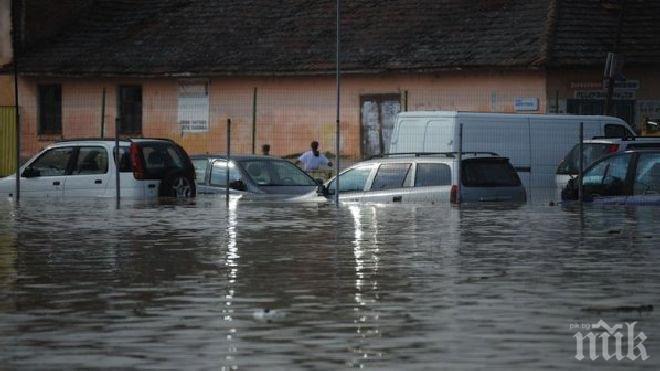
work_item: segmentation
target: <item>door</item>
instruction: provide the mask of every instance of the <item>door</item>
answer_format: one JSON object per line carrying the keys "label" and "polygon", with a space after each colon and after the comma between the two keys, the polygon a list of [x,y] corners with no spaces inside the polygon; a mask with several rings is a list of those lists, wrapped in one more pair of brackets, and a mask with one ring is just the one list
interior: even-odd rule
{"label": "door", "polygon": [[70,167],[74,151],[74,147],[59,147],[50,149],[38,156],[38,158],[27,166],[22,175],[21,180],[21,195],[27,197],[61,197],[63,193],[66,177]]}
{"label": "door", "polygon": [[638,156],[634,178],[632,196],[628,197],[626,204],[645,204],[660,205],[660,152],[641,152]]}
{"label": "door", "polygon": [[585,172],[582,179],[583,185],[583,191],[585,196],[585,200],[592,200],[597,203],[606,203],[623,204],[626,200],[626,196],[630,194],[629,183],[627,180],[632,157],[632,153],[622,153],[607,158],[597,163]]}
{"label": "door", "polygon": [[109,177],[109,156],[106,149],[102,146],[80,146],[75,149],[72,171],[66,178],[66,184],[64,188],[64,195],[70,197],[99,197],[103,196],[108,185]]}
{"label": "door", "polygon": [[376,94],[376,95],[361,96],[361,122],[362,156],[366,158],[376,155],[385,153],[389,153],[390,142],[396,119],[396,115],[401,111],[400,94]]}
{"label": "door", "polygon": [[380,203],[384,204],[393,203],[400,203],[404,202],[404,198],[409,191],[412,183],[411,169],[413,165],[409,162],[403,162],[399,163],[384,163],[379,166],[367,192],[362,195],[362,202],[369,203]]}
{"label": "door", "polygon": [[404,201],[407,202],[421,204],[436,204],[438,203],[449,204],[452,184],[452,173],[450,165],[445,163],[434,163],[418,162],[413,175],[413,186],[408,194],[404,196]]}
{"label": "door", "polygon": [[[360,202],[374,166],[372,165],[365,165],[363,166],[358,166],[347,170],[339,175],[339,197],[342,202]],[[334,179],[328,184],[328,195],[334,195],[335,193],[336,183]]]}

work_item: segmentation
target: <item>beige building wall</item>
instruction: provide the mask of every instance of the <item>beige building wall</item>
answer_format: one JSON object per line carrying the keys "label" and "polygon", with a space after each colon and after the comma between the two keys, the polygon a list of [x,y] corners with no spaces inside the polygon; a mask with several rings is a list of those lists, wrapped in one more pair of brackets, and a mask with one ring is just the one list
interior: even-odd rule
{"label": "beige building wall", "polygon": [[[21,79],[21,91],[23,155],[32,155],[52,141],[64,138],[99,137],[101,132],[102,88],[106,88],[105,136],[114,136],[114,122],[117,113],[116,102],[118,85],[142,85],[143,112],[142,117],[143,136],[171,138],[183,145],[190,154],[226,152],[227,118],[232,120],[232,153],[250,153],[252,149],[253,95],[257,87],[256,112],[256,150],[259,154],[262,143],[270,143],[273,154],[282,156],[306,151],[311,140],[319,140],[322,151],[334,152],[335,136],[336,94],[334,76],[324,77],[249,78],[213,78],[208,80],[209,98],[209,127],[207,132],[198,133],[182,132],[177,122],[178,92],[179,79],[108,79],[100,80],[78,79],[56,79],[48,80],[29,78]],[[415,74],[360,77],[346,76],[342,79],[341,102],[341,153],[353,159],[360,158],[361,136],[360,96],[376,94],[395,94],[407,99],[407,110],[453,110],[499,112],[514,112],[514,99],[522,97],[539,99],[539,112],[545,112],[547,99],[544,72],[475,72],[460,71],[425,75]],[[62,87],[62,135],[37,135],[37,83],[59,82]]]}

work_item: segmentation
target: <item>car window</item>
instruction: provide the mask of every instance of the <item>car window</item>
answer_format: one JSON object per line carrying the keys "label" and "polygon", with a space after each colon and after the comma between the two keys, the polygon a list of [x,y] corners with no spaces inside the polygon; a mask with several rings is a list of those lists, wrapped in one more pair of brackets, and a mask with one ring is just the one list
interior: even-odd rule
{"label": "car window", "polygon": [[[583,143],[584,162],[583,167],[586,168],[590,165],[604,156],[608,154],[608,150],[612,144],[604,143]],[[580,151],[579,144],[576,144],[563,160],[558,167],[557,174],[571,175],[579,173],[579,163]]]}
{"label": "car window", "polygon": [[205,178],[207,169],[208,169],[209,164],[209,160],[207,159],[194,159],[196,160],[192,160],[193,165],[195,169],[196,179],[197,183],[204,184],[206,179]]}
{"label": "car window", "polygon": [[610,138],[623,138],[631,135],[629,134],[625,127],[625,126],[618,124],[605,124],[604,129],[604,136]]}
{"label": "car window", "polygon": [[627,145],[626,150],[644,149],[645,150],[660,150],[660,142],[656,142],[658,143],[631,143]]}
{"label": "car window", "polygon": [[58,176],[65,175],[73,152],[73,147],[57,147],[59,148],[54,148],[44,153],[30,165],[37,176]]}
{"label": "car window", "polygon": [[657,195],[660,194],[660,153],[641,153],[638,160],[633,189],[633,193],[636,195],[653,194]]}
{"label": "car window", "polygon": [[464,160],[461,169],[461,174],[462,184],[467,187],[495,187],[518,186],[521,184],[518,176],[514,168],[506,159],[498,158],[488,158],[484,159],[476,159]]}
{"label": "car window", "polygon": [[[370,167],[359,167],[348,170],[340,175],[340,188],[339,193],[351,192],[361,192],[363,191],[372,168]],[[331,194],[333,194],[336,187],[336,183],[334,180],[328,185],[328,189]]]}
{"label": "car window", "polygon": [[583,179],[583,184],[588,192],[601,195],[620,195],[624,193],[625,180],[629,163],[631,158],[631,153],[623,154],[610,157],[598,163],[593,167],[585,172]]}
{"label": "car window", "polygon": [[145,171],[151,176],[162,176],[168,172],[185,169],[185,161],[182,155],[171,143],[165,142],[148,142],[146,143],[139,143],[142,149],[145,162]]}
{"label": "car window", "polygon": [[418,163],[417,165],[415,177],[415,187],[438,186],[451,185],[451,170],[450,165],[438,163]]}
{"label": "car window", "polygon": [[[402,187],[411,166],[411,163],[388,163],[380,165],[378,169],[375,177],[370,189],[371,191],[375,191],[398,188]],[[340,180],[340,187],[341,185],[341,178]]]}
{"label": "car window", "polygon": [[[211,169],[210,184],[216,186],[226,187],[226,176],[227,162],[223,160],[216,160],[213,164]],[[236,165],[232,162],[230,165],[230,171],[229,178],[230,183],[241,179],[240,172]]]}
{"label": "car window", "polygon": [[287,161],[279,160],[247,160],[239,162],[241,165],[256,184],[263,186],[315,186],[316,184],[314,180],[293,164]]}
{"label": "car window", "polygon": [[[120,154],[119,169],[120,172],[132,172],[132,169],[130,155],[130,148],[127,146],[121,146],[119,150]],[[115,157],[114,154],[114,146],[113,149],[113,157]]]}
{"label": "car window", "polygon": [[72,175],[103,174],[108,172],[108,154],[104,147],[98,146],[80,146],[78,153],[77,160],[72,172]]}

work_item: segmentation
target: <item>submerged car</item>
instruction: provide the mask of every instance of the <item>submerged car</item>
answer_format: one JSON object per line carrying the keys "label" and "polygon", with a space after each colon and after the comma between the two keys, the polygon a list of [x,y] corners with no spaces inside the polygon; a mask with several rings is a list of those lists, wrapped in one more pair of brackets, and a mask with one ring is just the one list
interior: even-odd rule
{"label": "submerged car", "polygon": [[[511,202],[518,203],[526,201],[526,192],[514,168],[507,158],[490,153],[462,153],[460,183],[457,153],[415,153],[413,154],[391,154],[384,157],[358,163],[341,172],[339,176],[339,200],[346,202],[373,203],[402,203],[433,204],[475,202]],[[336,183],[334,178],[325,185],[320,186],[315,195],[305,195],[309,200],[316,196],[332,199],[336,191]]]}
{"label": "submerged car", "polygon": [[[136,139],[119,141],[120,161],[111,161],[116,141],[110,140],[81,139],[61,141],[50,145],[29,160],[20,169],[20,197],[116,197],[116,168],[119,167],[121,197],[138,199],[162,196],[169,197],[194,197],[196,193],[194,168],[184,149],[173,141],[165,139]],[[15,193],[15,175],[0,179],[0,195],[12,197]]]}
{"label": "submerged car", "polygon": [[[648,136],[646,137],[633,137],[615,138],[597,137],[583,142],[583,165],[585,169],[596,161],[607,155],[632,150],[660,150],[660,137],[656,136]],[[556,179],[557,189],[560,191],[565,187],[570,179],[577,176],[579,172],[580,145],[576,144],[560,163],[556,171]]]}
{"label": "submerged car", "polygon": [[288,161],[269,156],[255,155],[241,155],[231,156],[229,163],[229,180],[227,184],[227,158],[223,155],[196,155],[191,157],[197,176],[197,189],[200,194],[212,194],[225,193],[229,184],[230,193],[259,198],[271,198],[290,197],[308,193],[315,190],[319,182],[307,174],[295,165]]}
{"label": "submerged car", "polygon": [[[602,204],[613,204],[630,205],[645,204],[660,205],[660,150],[636,150],[611,154],[599,160],[587,168],[581,177],[584,201]],[[562,200],[579,200],[579,186],[580,176],[571,179],[562,192]]]}

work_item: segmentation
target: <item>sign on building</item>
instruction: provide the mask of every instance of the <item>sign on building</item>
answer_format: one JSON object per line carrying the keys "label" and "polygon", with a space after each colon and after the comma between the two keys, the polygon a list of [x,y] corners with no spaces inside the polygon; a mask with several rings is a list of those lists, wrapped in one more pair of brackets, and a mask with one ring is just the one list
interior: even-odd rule
{"label": "sign on building", "polygon": [[178,123],[182,132],[207,132],[209,127],[209,107],[208,86],[207,82],[180,82],[178,94]]}
{"label": "sign on building", "polygon": [[525,111],[538,111],[539,109],[539,99],[537,98],[516,98],[514,102],[514,108],[516,112]]}

